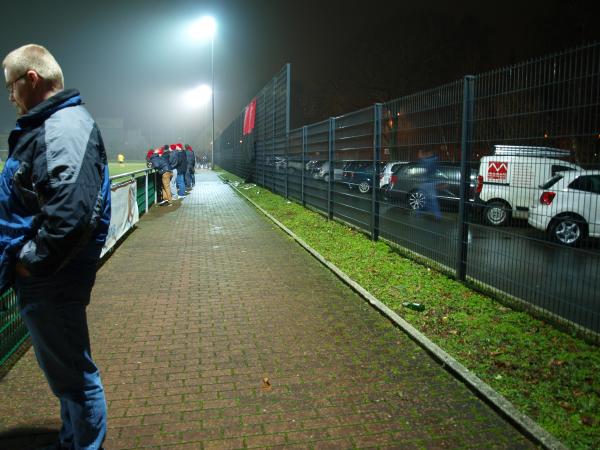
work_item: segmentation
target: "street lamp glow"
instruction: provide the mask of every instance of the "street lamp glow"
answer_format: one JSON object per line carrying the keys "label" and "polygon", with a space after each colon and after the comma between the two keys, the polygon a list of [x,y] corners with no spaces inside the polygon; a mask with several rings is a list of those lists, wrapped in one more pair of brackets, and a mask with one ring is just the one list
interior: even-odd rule
{"label": "street lamp glow", "polygon": [[189,28],[189,35],[195,40],[200,40],[213,39],[215,35],[216,31],[216,22],[214,18],[210,16],[205,16],[192,23]]}
{"label": "street lamp glow", "polygon": [[216,22],[214,18],[210,16],[204,16],[189,26],[188,31],[188,35],[194,40],[210,40],[211,52],[211,95],[210,95],[212,114],[212,123],[211,158],[211,167],[214,167],[214,148],[215,126],[215,101],[214,94],[215,80],[214,76],[215,72],[214,55],[214,39],[216,32]]}
{"label": "street lamp glow", "polygon": [[190,91],[186,95],[186,102],[190,107],[194,107],[206,104],[211,101],[212,97],[212,88],[208,85],[204,84]]}

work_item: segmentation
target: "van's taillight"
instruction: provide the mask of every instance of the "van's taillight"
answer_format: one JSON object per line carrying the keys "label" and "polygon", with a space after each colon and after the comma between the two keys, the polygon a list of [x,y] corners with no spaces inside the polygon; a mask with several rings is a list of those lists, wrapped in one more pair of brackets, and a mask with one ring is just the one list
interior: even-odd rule
{"label": "van's taillight", "polygon": [[477,182],[476,191],[478,194],[482,192],[483,184],[483,176],[479,175],[477,178]]}
{"label": "van's taillight", "polygon": [[549,191],[543,192],[540,198],[540,203],[546,205],[550,205],[555,197],[557,193]]}
{"label": "van's taillight", "polygon": [[396,184],[398,180],[397,176],[396,175],[392,175],[390,178],[390,185],[392,185],[392,186]]}

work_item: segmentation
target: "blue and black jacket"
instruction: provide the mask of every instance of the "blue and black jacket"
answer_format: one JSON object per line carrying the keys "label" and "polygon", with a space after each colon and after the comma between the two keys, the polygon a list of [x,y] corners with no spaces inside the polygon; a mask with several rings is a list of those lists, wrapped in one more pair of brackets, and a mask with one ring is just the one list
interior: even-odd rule
{"label": "blue and black jacket", "polygon": [[49,276],[56,272],[93,240],[100,246],[106,240],[110,219],[110,185],[105,148],[97,125],[83,106],[79,93],[75,90],[64,90],[41,103],[19,118],[16,127],[9,136],[9,157],[0,176],[0,294],[12,287],[16,262],[23,264],[33,276]]}
{"label": "blue and black jacket", "polygon": [[169,150],[168,152],[164,152],[168,160],[169,164],[171,170],[175,170],[178,169],[179,159],[178,154],[176,150]]}
{"label": "blue and black jacket", "polygon": [[159,171],[160,176],[166,172],[171,171],[168,160],[156,153],[150,157],[150,161],[151,167]]}
{"label": "blue and black jacket", "polygon": [[182,174],[181,175],[185,174],[188,168],[188,164],[186,155],[184,151],[182,150],[178,150],[176,151],[177,155],[177,161],[176,168],[178,172],[178,174]]}

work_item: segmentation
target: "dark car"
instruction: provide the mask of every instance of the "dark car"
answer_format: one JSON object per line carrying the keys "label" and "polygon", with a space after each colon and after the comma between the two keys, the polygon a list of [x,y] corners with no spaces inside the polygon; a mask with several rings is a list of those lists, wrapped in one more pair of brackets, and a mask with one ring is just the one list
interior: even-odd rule
{"label": "dark car", "polygon": [[[426,183],[434,183],[435,188],[440,206],[454,208],[458,207],[460,192],[460,165],[453,163],[439,163],[433,175],[429,177],[425,177],[426,168],[421,162],[413,162],[400,167],[394,172],[384,193],[384,197],[393,203],[404,205],[413,210],[421,210],[429,203],[422,185]],[[478,172],[477,168],[471,168],[471,173],[469,185],[469,201],[473,201],[475,193]]]}
{"label": "dark car", "polygon": [[[357,188],[362,193],[367,193],[371,190],[373,179],[373,161],[349,161],[344,167],[341,182],[347,185],[349,189]],[[386,162],[378,162],[379,168],[379,172],[381,172]]]}

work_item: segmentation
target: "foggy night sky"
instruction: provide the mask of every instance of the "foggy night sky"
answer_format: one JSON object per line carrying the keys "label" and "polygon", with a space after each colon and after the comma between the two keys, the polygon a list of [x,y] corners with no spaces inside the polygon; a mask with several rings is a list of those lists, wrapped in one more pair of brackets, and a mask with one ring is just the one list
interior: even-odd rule
{"label": "foggy night sky", "polygon": [[[292,104],[326,97],[330,85],[356,78],[351,89],[341,91],[342,102],[321,101],[314,117],[294,113],[301,107],[293,108],[292,127],[303,125],[303,120],[319,120],[339,112],[333,110],[366,106],[383,94],[361,88],[361,80],[355,69],[375,60],[371,73],[391,96],[452,81],[469,72],[480,72],[569,47],[599,37],[590,9],[592,2],[547,0],[491,2],[481,1],[454,2],[427,0],[411,2],[397,0],[377,1],[298,1],[280,0],[210,1],[158,0],[50,1],[34,1],[2,3],[0,53],[3,57],[14,48],[27,43],[43,44],[52,52],[63,69],[66,85],[80,90],[87,107],[95,118],[124,118],[126,128],[136,128],[175,140],[182,127],[210,126],[209,108],[193,110],[183,105],[182,93],[202,83],[210,83],[210,44],[190,41],[185,33],[187,24],[205,14],[214,15],[218,25],[215,41],[215,101],[217,134],[233,120],[242,109],[285,63],[292,63]],[[0,105],[0,132],[11,130],[16,114],[6,95]],[[412,46],[413,53],[422,55],[423,61],[400,64],[394,56],[404,46]],[[426,23],[431,16],[448,27],[442,39]],[[395,74],[406,81],[396,85]],[[428,59],[430,50],[437,56]],[[444,55],[453,55],[449,62]]]}

